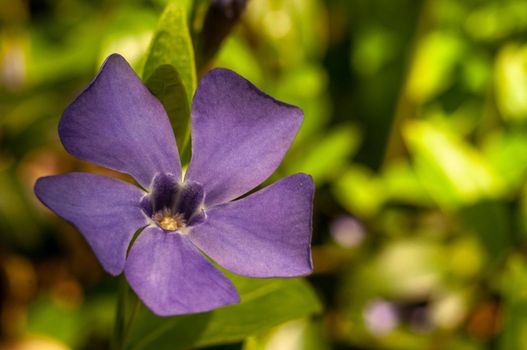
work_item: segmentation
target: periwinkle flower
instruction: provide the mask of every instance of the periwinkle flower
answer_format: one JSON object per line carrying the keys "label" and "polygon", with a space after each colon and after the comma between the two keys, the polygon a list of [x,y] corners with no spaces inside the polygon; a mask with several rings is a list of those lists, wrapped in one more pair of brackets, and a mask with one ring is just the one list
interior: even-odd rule
{"label": "periwinkle flower", "polygon": [[[35,193],[46,206],[79,229],[106,271],[114,276],[124,272],[130,285],[146,305],[157,315],[171,315],[207,311],[221,306],[239,302],[238,293],[226,276],[209,261],[202,251],[224,268],[237,274],[254,277],[290,277],[308,274],[312,271],[310,249],[313,193],[314,187],[310,176],[303,174],[289,176],[243,198],[238,198],[257,186],[275,171],[293,140],[303,119],[302,110],[271,98],[239,75],[226,69],[213,69],[201,79],[193,100],[191,117],[192,129],[192,157],[184,177],[175,140],[167,115],[161,104],[147,89],[122,56],[114,54],[106,60],[96,78],[64,112],[59,124],[59,136],[67,151],[78,158],[131,175],[142,188],[106,176],[78,172],[40,178],[35,185]],[[141,232],[127,253],[135,233],[143,228]]]}

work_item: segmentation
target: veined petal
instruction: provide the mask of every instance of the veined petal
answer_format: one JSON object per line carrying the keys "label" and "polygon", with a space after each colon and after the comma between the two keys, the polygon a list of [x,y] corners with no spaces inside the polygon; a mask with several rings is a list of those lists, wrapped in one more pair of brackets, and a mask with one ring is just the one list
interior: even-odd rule
{"label": "veined petal", "polygon": [[303,120],[303,113],[299,108],[280,102],[265,94],[244,78],[227,69],[213,69],[201,79],[193,100],[192,115],[192,157],[186,178],[203,184],[206,194],[205,202],[209,206],[227,202],[247,192],[261,183],[275,171],[291,144]]}
{"label": "veined petal", "polygon": [[130,242],[134,234],[138,229],[147,224],[147,220],[139,206],[140,200],[145,193],[137,187],[119,180],[99,175],[86,173],[68,173],[66,174],[39,178],[35,185],[35,193],[42,203],[57,214],[77,227],[89,244],[105,270],[112,275],[118,275],[124,268],[127,250]]}
{"label": "veined petal", "polygon": [[297,174],[281,180],[245,198],[209,209],[204,223],[191,228],[189,236],[192,242],[223,267],[237,274],[253,277],[289,277],[309,274],[312,270],[311,254],[310,250],[312,223],[312,211],[314,187],[311,177],[304,174]]}
{"label": "veined petal", "polygon": [[179,178],[181,174],[181,166],[174,135],[166,113],[162,105],[148,90],[122,56],[114,54],[107,58],[95,80],[67,108],[63,114],[59,126],[59,135],[67,151],[77,157],[131,175],[145,188],[149,187],[154,175],[159,172],[173,174]]}
{"label": "veined petal", "polygon": [[178,233],[167,233],[156,227],[152,226],[145,229],[137,239],[131,249],[125,268],[125,274],[130,285],[145,304],[155,313],[162,316],[202,312],[223,306],[239,302],[239,297],[233,284],[196,249],[188,238]]}

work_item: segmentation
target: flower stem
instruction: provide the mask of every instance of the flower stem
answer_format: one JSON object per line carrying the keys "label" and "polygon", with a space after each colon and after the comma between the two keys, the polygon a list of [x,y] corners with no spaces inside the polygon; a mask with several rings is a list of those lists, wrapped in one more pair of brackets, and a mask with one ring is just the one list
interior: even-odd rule
{"label": "flower stem", "polygon": [[119,287],[117,300],[116,313],[115,317],[114,330],[111,347],[112,350],[120,350],[124,349],[125,331],[126,308],[128,293],[128,286],[125,278],[121,275],[119,283]]}
{"label": "flower stem", "polygon": [[141,304],[140,300],[136,296],[135,300],[134,305],[131,311],[130,316],[127,323],[126,322],[126,327],[124,328],[123,339],[123,346],[128,338],[129,332],[134,321]]}

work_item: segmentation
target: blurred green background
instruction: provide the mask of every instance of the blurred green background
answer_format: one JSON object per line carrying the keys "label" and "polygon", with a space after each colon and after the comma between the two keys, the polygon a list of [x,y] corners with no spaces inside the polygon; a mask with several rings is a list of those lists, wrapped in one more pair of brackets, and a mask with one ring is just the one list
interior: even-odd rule
{"label": "blurred green background", "polygon": [[[276,98],[301,107],[305,113],[303,128],[280,168],[270,181],[300,171],[312,174],[316,184],[313,245],[314,273],[308,279],[323,307],[314,315],[252,332],[250,337],[208,344],[210,349],[274,350],[363,349],[527,350],[527,2],[522,0],[249,0],[245,13],[210,61],[199,68],[198,75],[217,65],[233,69]],[[71,171],[110,172],[72,158],[61,146],[56,128],[63,109],[92,80],[105,57],[114,51],[124,55],[139,74],[166,0],[111,1],[107,0],[0,0],[0,349],[107,349],[112,332],[117,281],[104,273],[79,232],[46,209],[33,196],[32,187],[37,177]],[[197,0],[189,20],[191,33],[198,36],[209,1]]]}

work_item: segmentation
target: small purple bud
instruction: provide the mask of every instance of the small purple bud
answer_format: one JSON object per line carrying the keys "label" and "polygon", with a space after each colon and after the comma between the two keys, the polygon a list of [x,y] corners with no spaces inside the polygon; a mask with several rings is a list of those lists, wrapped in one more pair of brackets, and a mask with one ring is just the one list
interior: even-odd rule
{"label": "small purple bud", "polygon": [[201,34],[200,51],[201,51],[200,64],[203,68],[219,49],[223,41],[237,23],[243,12],[247,4],[247,0],[213,0],[207,12],[205,17]]}
{"label": "small purple bud", "polygon": [[335,241],[342,246],[347,248],[351,248],[361,244],[365,237],[365,230],[362,224],[356,219],[350,216],[341,216],[333,221],[330,227],[330,233]]}
{"label": "small purple bud", "polygon": [[399,318],[397,310],[394,304],[384,300],[378,299],[369,302],[366,306],[364,312],[364,317],[368,330],[373,334],[379,336],[385,335],[392,331],[399,323]]}
{"label": "small purple bud", "polygon": [[429,318],[429,311],[428,306],[422,305],[414,308],[411,312],[409,316],[409,323],[411,327],[415,332],[420,333],[425,333],[431,331],[431,326]]}

